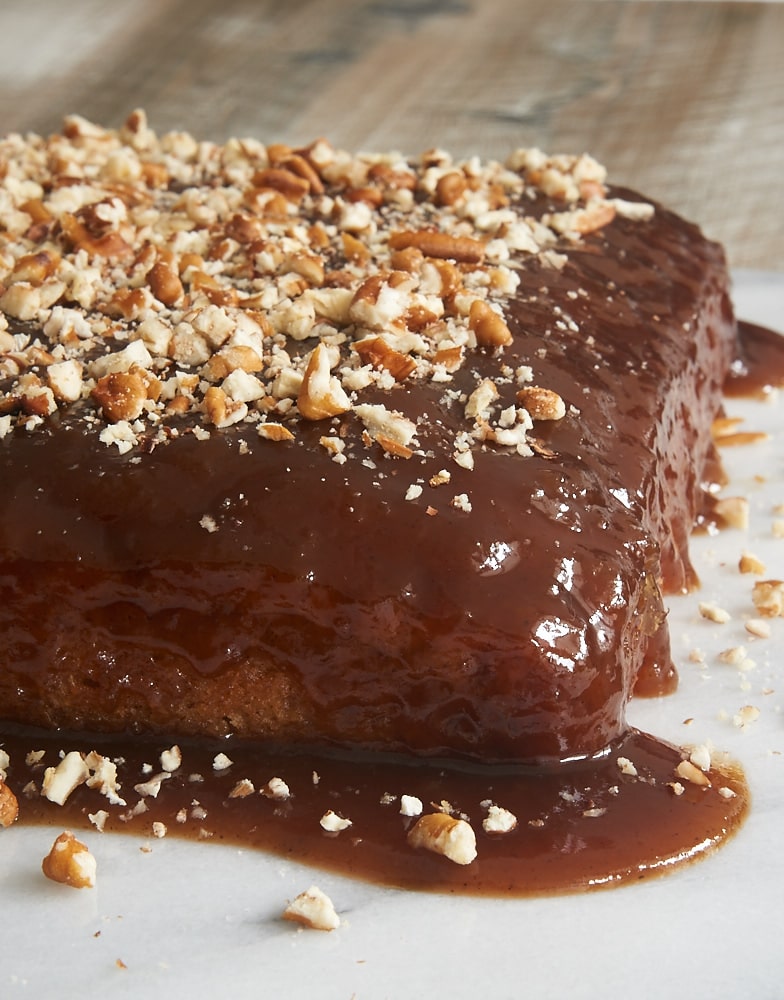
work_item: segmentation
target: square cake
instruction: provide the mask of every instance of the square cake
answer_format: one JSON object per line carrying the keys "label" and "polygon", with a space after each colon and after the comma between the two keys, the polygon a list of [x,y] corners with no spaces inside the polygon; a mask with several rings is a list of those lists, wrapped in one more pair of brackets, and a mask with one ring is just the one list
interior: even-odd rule
{"label": "square cake", "polygon": [[612,187],[593,158],[518,150],[504,163],[456,159],[437,149],[418,157],[346,154],[322,139],[300,149],[237,139],[220,145],[179,133],[157,136],[137,111],[115,132],[73,116],[51,137],[9,135],[0,148],[0,721],[53,729],[247,739],[272,745],[389,751],[487,761],[561,761],[597,756],[626,732],[625,706],[635,690],[664,692],[675,684],[662,594],[694,585],[687,545],[713,456],[710,430],[737,344],[724,255],[695,226],[633,192]]}

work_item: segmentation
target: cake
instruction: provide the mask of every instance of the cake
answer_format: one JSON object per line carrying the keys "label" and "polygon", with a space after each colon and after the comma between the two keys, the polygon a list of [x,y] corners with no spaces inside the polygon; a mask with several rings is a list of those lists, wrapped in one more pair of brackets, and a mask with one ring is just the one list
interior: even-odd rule
{"label": "cake", "polygon": [[275,746],[387,751],[485,761],[563,761],[600,755],[626,732],[625,706],[635,691],[664,692],[674,685],[663,596],[695,585],[686,547],[713,457],[710,429],[737,343],[723,252],[693,225],[635,193],[608,185],[604,169],[589,156],[550,156],[534,149],[515,151],[505,163],[454,159],[446,153],[349,155],[320,140],[299,149],[236,139],[219,146],[178,132],[158,137],[138,110],[115,132],[71,115],[59,135],[6,137],[0,149],[0,721],[52,729],[250,740]]}

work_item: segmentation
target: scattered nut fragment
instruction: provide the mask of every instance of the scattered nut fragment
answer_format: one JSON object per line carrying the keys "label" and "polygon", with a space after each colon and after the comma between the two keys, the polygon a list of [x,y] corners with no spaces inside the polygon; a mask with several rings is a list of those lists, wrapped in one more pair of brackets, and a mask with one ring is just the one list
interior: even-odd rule
{"label": "scattered nut fragment", "polygon": [[50,801],[63,805],[75,789],[89,778],[90,772],[81,754],[76,751],[70,751],[60,762],[56,767],[50,767],[45,770],[43,779],[42,794]]}
{"label": "scattered nut fragment", "polygon": [[163,771],[170,772],[174,772],[182,765],[182,754],[179,746],[175,744],[170,748],[162,752],[160,756],[160,764]]}
{"label": "scattered nut fragment", "polygon": [[484,300],[477,299],[471,304],[469,316],[469,325],[476,337],[477,343],[484,347],[501,347],[510,344],[513,339],[512,333],[501,315],[497,312]]}
{"label": "scattered nut fragment", "polygon": [[411,829],[407,836],[408,843],[415,848],[423,848],[443,856],[457,864],[464,865],[470,864],[477,856],[475,833],[469,823],[441,812],[423,815]]}
{"label": "scattered nut fragment", "polygon": [[256,791],[252,781],[249,779],[245,778],[237,781],[229,794],[229,799],[250,797]]}
{"label": "scattered nut fragment", "polygon": [[403,794],[400,799],[400,814],[408,817],[421,816],[423,809],[423,803],[419,797]]}
{"label": "scattered nut fragment", "polygon": [[327,931],[335,930],[340,924],[340,919],[330,898],[316,886],[312,885],[309,889],[297,896],[285,909],[283,913],[283,919],[289,921],[297,923],[310,929]]}
{"label": "scattered nut fragment", "polygon": [[729,527],[744,530],[748,529],[749,523],[749,500],[744,497],[728,497],[716,499],[714,509],[719,519]]}
{"label": "scattered nut fragment", "polygon": [[682,760],[676,768],[676,772],[679,777],[693,784],[704,787],[710,787],[711,784],[710,780],[702,770],[689,760]]}
{"label": "scattered nut fragment", "polygon": [[518,391],[517,399],[528,412],[533,420],[544,421],[551,421],[558,420],[564,417],[566,412],[565,404],[561,396],[552,390],[536,386],[526,386]]}
{"label": "scattered nut fragment", "polygon": [[771,634],[771,628],[769,623],[763,619],[753,618],[747,620],[744,624],[745,629],[750,634],[758,638],[769,638]]}
{"label": "scattered nut fragment", "polygon": [[637,768],[631,760],[622,756],[623,757],[618,757],[616,762],[619,769],[622,773],[628,776],[634,777],[638,776]]}
{"label": "scattered nut fragment", "polygon": [[152,825],[152,830],[153,834],[156,838],[161,839],[166,836],[168,831],[166,826],[163,822],[159,821],[154,821]]}
{"label": "scattered nut fragment", "polygon": [[743,552],[739,560],[738,568],[741,573],[750,574],[761,575],[765,573],[765,564],[754,554],[747,552]]}
{"label": "scattered nut fragment", "polygon": [[511,811],[493,804],[488,807],[488,814],[484,819],[482,825],[485,832],[493,834],[504,834],[512,831],[517,825],[517,818]]}
{"label": "scattered nut fragment", "polygon": [[18,800],[13,792],[4,781],[0,780],[0,827],[5,828],[9,827],[17,820],[19,811]]}
{"label": "scattered nut fragment", "polygon": [[746,658],[746,649],[742,646],[736,646],[725,649],[718,653],[718,658],[720,662],[735,666],[739,666]]}
{"label": "scattered nut fragment", "polygon": [[87,817],[99,832],[104,832],[106,823],[109,818],[109,813],[105,810],[99,810],[94,813],[89,813]]}
{"label": "scattered nut fragment", "polygon": [[220,751],[214,758],[212,766],[213,766],[213,770],[217,772],[225,770],[229,768],[233,765],[233,761],[224,753]]}
{"label": "scattered nut fragment", "polygon": [[49,853],[42,862],[42,869],[45,876],[51,880],[77,888],[90,888],[95,886],[97,865],[94,857],[83,843],[77,840],[73,833],[65,831],[56,838]]}
{"label": "scattered nut fragment", "polygon": [[700,615],[707,620],[720,624],[724,624],[731,620],[731,615],[724,609],[713,602],[700,602],[698,606]]}
{"label": "scattered nut fragment", "polygon": [[279,801],[284,801],[290,798],[291,794],[288,784],[282,779],[278,777],[274,777],[269,780],[261,791],[264,796],[271,799]]}
{"label": "scattered nut fragment", "polygon": [[706,744],[702,744],[693,747],[690,753],[689,761],[704,772],[709,772],[711,765],[711,756],[710,749]]}
{"label": "scattered nut fragment", "polygon": [[351,826],[352,822],[350,819],[340,816],[332,810],[329,810],[322,815],[320,822],[321,827],[326,831],[332,833],[339,833]]}
{"label": "scattered nut fragment", "polygon": [[133,789],[143,798],[149,797],[157,798],[164,781],[169,779],[173,776],[171,772],[160,772],[150,777],[147,781],[135,784]]}
{"label": "scattered nut fragment", "polygon": [[745,705],[733,716],[733,725],[737,728],[743,729],[758,719],[760,715],[760,709],[751,705]]}
{"label": "scattered nut fragment", "polygon": [[784,616],[784,581],[775,580],[756,581],[752,591],[752,600],[759,613],[764,617],[775,617]]}

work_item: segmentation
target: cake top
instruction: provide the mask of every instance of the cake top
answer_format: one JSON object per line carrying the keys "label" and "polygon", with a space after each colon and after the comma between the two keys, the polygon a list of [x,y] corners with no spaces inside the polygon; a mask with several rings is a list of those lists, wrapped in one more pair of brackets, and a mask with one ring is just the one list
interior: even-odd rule
{"label": "cake top", "polygon": [[[454,461],[470,470],[476,442],[488,442],[530,455],[533,421],[558,419],[566,413],[562,396],[536,380],[536,363],[506,365],[503,350],[513,340],[504,307],[517,290],[520,261],[535,257],[544,268],[561,268],[569,246],[621,214],[634,220],[651,218],[652,205],[608,197],[604,168],[589,156],[548,156],[536,149],[518,150],[505,163],[457,160],[437,149],[410,161],[398,153],[349,155],[320,139],[301,149],[236,138],[221,146],[180,132],[157,136],[137,110],[118,131],[103,129],[77,116],[66,117],[62,133],[48,137],[9,135],[0,144],[0,439],[16,427],[32,433],[59,412],[76,413],[84,428],[121,453],[146,451],[184,432],[205,438],[218,428],[251,423],[263,439],[294,441],[301,423],[346,415],[360,422],[363,444],[406,459],[418,448],[416,423],[385,402],[371,402],[367,392],[414,382],[442,383],[445,398],[464,407],[464,424],[449,443]],[[450,400],[452,378],[479,351],[497,359],[497,376],[477,375],[474,390]],[[346,462],[346,444],[335,425],[320,441],[331,460]],[[500,409],[498,383],[517,385],[516,404]],[[570,323],[568,316],[553,315],[553,323]]]}

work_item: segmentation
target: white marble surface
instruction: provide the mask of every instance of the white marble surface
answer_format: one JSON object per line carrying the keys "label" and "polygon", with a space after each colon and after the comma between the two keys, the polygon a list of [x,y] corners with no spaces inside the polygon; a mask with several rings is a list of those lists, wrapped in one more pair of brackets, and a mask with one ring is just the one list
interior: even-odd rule
{"label": "white marble surface", "polygon": [[[724,494],[750,497],[751,527],[696,539],[692,551],[704,584],[701,593],[670,601],[675,658],[682,674],[681,690],[671,698],[633,705],[632,722],[676,742],[711,742],[743,762],[754,798],[750,818],[737,836],[712,858],[649,883],[591,894],[532,900],[459,899],[397,892],[310,871],[262,854],[172,840],[156,841],[148,854],[137,837],[85,835],[100,864],[97,888],[78,892],[46,881],[39,867],[56,831],[18,827],[0,832],[0,996],[4,1000],[97,997],[107,1000],[218,996],[337,1000],[418,997],[555,998],[617,1000],[781,998],[784,979],[784,951],[781,946],[784,800],[784,619],[773,620],[771,638],[751,640],[742,623],[753,614],[750,578],[737,572],[739,553],[748,548],[766,561],[768,577],[784,578],[784,539],[773,537],[774,506],[784,503],[784,399],[764,403],[730,400],[728,414],[745,417],[745,429],[770,431],[769,441],[724,452],[732,479]],[[741,316],[784,329],[784,280],[779,274],[739,273],[736,296]],[[279,919],[283,904],[315,880],[331,895],[345,923],[332,934],[301,931]],[[757,666],[745,673],[718,661],[717,652],[742,643]],[[699,617],[697,605],[700,599],[715,600],[732,613],[732,621],[718,626]],[[759,719],[744,730],[732,723],[735,713],[749,703],[761,709]],[[688,660],[695,647],[705,652],[704,667]]]}

